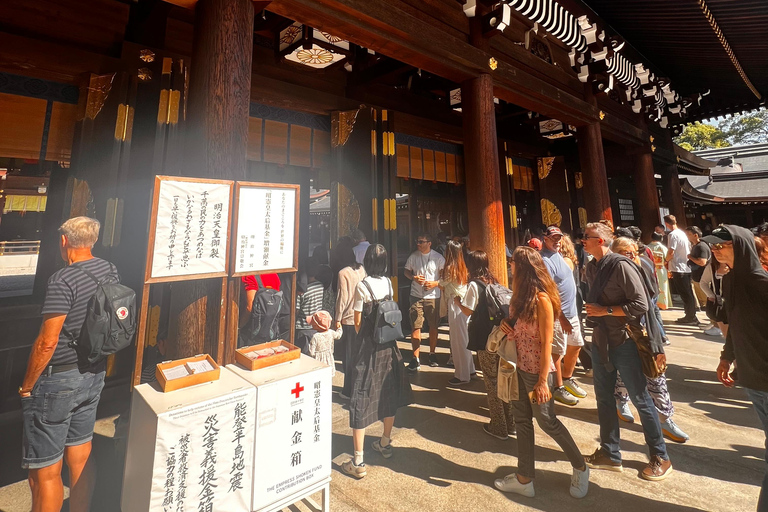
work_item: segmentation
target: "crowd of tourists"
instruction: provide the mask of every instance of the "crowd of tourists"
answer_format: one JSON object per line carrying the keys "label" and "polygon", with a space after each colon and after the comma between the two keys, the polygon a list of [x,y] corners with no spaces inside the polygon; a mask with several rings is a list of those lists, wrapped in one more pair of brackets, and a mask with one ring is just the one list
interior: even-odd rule
{"label": "crowd of tourists", "polygon": [[[298,293],[295,338],[305,352],[333,367],[340,360],[344,383],[339,397],[348,401],[354,453],[341,467],[343,472],[357,478],[366,477],[365,428],[381,420],[384,433],[369,446],[385,458],[393,457],[392,431],[398,409],[414,402],[409,378],[424,365],[440,366],[436,351],[440,321],[447,316],[453,377],[445,384],[461,388],[483,373],[490,420],[482,426],[485,433],[498,439],[518,438],[518,471],[493,482],[500,491],[535,496],[534,421],[559,444],[573,467],[569,494],[580,499],[588,493],[590,470],[622,471],[619,421],[636,421],[628,405],[634,403],[651,457],[640,477],[653,482],[667,478],[673,470],[664,438],[683,443],[690,438],[673,420],[674,408],[667,384],[665,346],[670,344],[659,312],[672,306],[672,293],[679,295],[686,313],[676,323],[699,327],[697,311],[704,310],[712,325],[704,326],[704,334],[726,336],[716,376],[724,385],[745,387],[768,434],[768,222],[753,231],[725,224],[705,235],[695,226],[681,230],[670,214],[651,236],[652,242],[645,245],[638,227],[614,228],[609,221],[590,223],[574,242],[556,226],[543,227],[539,236],[507,253],[511,288],[504,287],[490,269],[488,254],[461,241],[439,237],[435,250],[430,234],[420,234],[403,270],[411,282],[408,301],[412,355],[406,362],[396,342],[404,338],[388,264],[391,259],[383,245],[369,243],[360,231],[337,241],[329,255],[325,250],[313,257],[296,284]],[[80,216],[61,225],[60,253],[68,265],[50,278],[42,313],[44,318],[20,390],[24,418],[23,459],[37,509],[59,509],[63,501],[62,462],[66,460],[70,474],[70,508],[86,511],[94,484],[91,439],[105,372],[104,360],[84,366],[70,341],[78,338],[92,297],[103,284],[120,282],[116,267],[90,253],[99,233],[99,222]],[[555,402],[573,407],[588,394],[573,376],[578,362],[593,381],[598,413],[600,447],[584,456],[555,412]],[[283,285],[276,274],[244,277],[248,313],[255,308],[264,289],[278,293]],[[767,475],[757,510],[768,510]],[[426,327],[430,352],[421,356],[421,337]],[[49,395],[61,398],[52,405]]]}

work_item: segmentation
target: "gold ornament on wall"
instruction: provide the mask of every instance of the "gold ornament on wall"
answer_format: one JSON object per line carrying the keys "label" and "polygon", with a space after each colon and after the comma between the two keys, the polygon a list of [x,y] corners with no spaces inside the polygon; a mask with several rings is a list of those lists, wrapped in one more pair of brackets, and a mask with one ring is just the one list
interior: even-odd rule
{"label": "gold ornament on wall", "polygon": [[489,60],[489,66],[491,70],[496,70],[498,66],[498,63],[496,59],[492,57]]}
{"label": "gold ornament on wall", "polygon": [[555,157],[544,157],[538,159],[538,175],[539,179],[545,179],[549,175],[552,170],[554,165]]}
{"label": "gold ornament on wall", "polygon": [[362,106],[356,110],[333,112],[331,116],[331,124],[332,146],[337,147],[345,145],[351,134],[355,124],[358,115],[363,106]]}
{"label": "gold ornament on wall", "polygon": [[578,209],[579,223],[580,227],[582,230],[586,229],[587,221],[587,212],[585,208],[583,207],[579,207]]}
{"label": "gold ornament on wall", "polygon": [[575,184],[576,188],[579,189],[583,188],[583,176],[581,172],[576,172],[575,174],[574,172]]}
{"label": "gold ornament on wall", "polygon": [[550,225],[561,226],[562,220],[562,215],[557,207],[550,201],[546,199],[541,199],[541,205],[542,221],[545,225],[549,226]]}

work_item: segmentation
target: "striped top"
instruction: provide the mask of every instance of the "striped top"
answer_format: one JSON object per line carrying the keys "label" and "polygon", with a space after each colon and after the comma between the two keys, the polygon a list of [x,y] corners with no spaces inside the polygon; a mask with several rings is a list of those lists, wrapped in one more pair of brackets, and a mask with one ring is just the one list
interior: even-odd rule
{"label": "striped top", "polygon": [[52,275],[48,282],[45,299],[42,310],[42,315],[54,315],[67,314],[66,318],[59,336],[58,344],[49,364],[54,365],[64,365],[78,362],[75,350],[68,346],[70,342],[79,338],[80,331],[86,316],[88,302],[95,293],[98,285],[88,276],[77,267],[81,266],[93,274],[97,279],[102,280],[109,275],[111,282],[119,282],[119,276],[114,265],[102,259],[95,257],[63,268]]}
{"label": "striped top", "polygon": [[303,330],[308,330],[313,328],[306,320],[307,317],[312,315],[322,308],[324,290],[321,282],[315,281],[308,284],[306,292],[300,296],[297,300],[296,329]]}

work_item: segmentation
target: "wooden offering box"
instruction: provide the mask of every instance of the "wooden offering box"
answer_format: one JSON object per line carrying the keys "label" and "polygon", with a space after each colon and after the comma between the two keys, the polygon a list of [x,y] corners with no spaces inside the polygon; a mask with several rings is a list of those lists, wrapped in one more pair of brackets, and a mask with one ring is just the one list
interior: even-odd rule
{"label": "wooden offering box", "polygon": [[[163,392],[167,392],[176,390],[199,384],[218,380],[220,376],[220,368],[214,360],[207,354],[204,354],[162,363],[158,364],[156,368],[156,378]],[[166,380],[163,370],[180,366],[184,366],[188,363],[196,363],[203,361],[207,361],[214,369],[209,371],[191,374],[187,376],[170,380]]]}
{"label": "wooden offering box", "polygon": [[[276,340],[270,342],[244,347],[237,349],[235,354],[236,362],[244,368],[252,371],[286,362],[300,358],[300,349],[294,345],[284,340]],[[279,346],[283,346],[289,351],[257,359],[252,359],[245,355],[251,352],[268,348],[273,348]]]}

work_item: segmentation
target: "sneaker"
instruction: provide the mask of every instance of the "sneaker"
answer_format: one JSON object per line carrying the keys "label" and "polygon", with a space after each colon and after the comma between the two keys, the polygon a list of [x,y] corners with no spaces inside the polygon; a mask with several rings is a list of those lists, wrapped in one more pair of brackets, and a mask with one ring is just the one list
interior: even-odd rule
{"label": "sneaker", "polygon": [[670,460],[663,460],[659,455],[654,455],[646,467],[641,474],[641,478],[651,481],[659,481],[665,479],[673,470],[672,465]]}
{"label": "sneaker", "polygon": [[694,317],[694,318],[681,317],[676,320],[676,324],[698,326],[700,323],[698,319]]}
{"label": "sneaker", "polygon": [[355,465],[353,459],[350,459],[342,464],[341,467],[344,473],[359,479],[364,478],[367,474],[367,468],[364,462],[360,465]]}
{"label": "sneaker", "polygon": [[573,377],[569,378],[563,379],[563,385],[566,390],[573,395],[578,398],[584,398],[587,396],[587,392],[582,388],[578,384]]}
{"label": "sneaker", "polygon": [[674,441],[679,443],[683,443],[690,439],[689,435],[680,429],[670,417],[666,421],[661,423],[662,430],[664,435],[670,439]]}
{"label": "sneaker", "polygon": [[588,491],[590,470],[587,466],[584,470],[579,470],[574,468],[571,479],[570,491],[570,495],[575,498],[580,499],[585,497]]}
{"label": "sneaker", "polygon": [[450,358],[449,359],[446,364],[446,367],[451,368],[455,368],[452,355],[448,357]]}
{"label": "sneaker", "polygon": [[554,390],[552,394],[556,401],[569,406],[574,406],[578,404],[579,400],[574,396],[564,387],[559,387]]}
{"label": "sneaker", "polygon": [[616,400],[617,413],[620,420],[630,423],[634,423],[635,420],[630,408],[628,400],[625,402],[620,400]]}
{"label": "sneaker", "polygon": [[449,380],[448,383],[449,386],[456,387],[462,386],[469,383],[469,381],[463,381],[459,379],[454,377]]}
{"label": "sneaker", "polygon": [[420,368],[420,363],[417,357],[414,357],[406,367],[407,370],[414,372],[419,370]]}
{"label": "sneaker", "polygon": [[668,338],[664,337],[662,340],[663,345],[667,346],[672,344]]}
{"label": "sneaker", "polygon": [[470,378],[471,380],[475,380],[480,379],[480,378],[477,373],[478,372],[474,372],[470,374]]}
{"label": "sneaker", "polygon": [[438,367],[439,365],[436,354],[434,353],[430,353],[429,356],[429,366],[432,367]]}
{"label": "sneaker", "polygon": [[509,437],[508,436],[502,435],[498,435],[494,433],[490,430],[490,423],[483,425],[483,429],[485,433],[497,439],[501,440],[505,440]]}
{"label": "sneaker", "polygon": [[722,336],[722,332],[718,327],[714,326],[703,331],[705,335],[712,336]]}
{"label": "sneaker", "polygon": [[372,443],[373,450],[379,452],[383,457],[388,459],[392,456],[393,452],[392,443],[384,447],[381,446],[380,440],[377,440]]}
{"label": "sneaker", "polygon": [[623,467],[621,462],[613,462],[599,447],[593,454],[585,457],[586,465],[592,469],[600,469],[617,472],[623,472]]}
{"label": "sneaker", "polygon": [[520,483],[515,473],[508,475],[501,479],[497,479],[493,482],[495,487],[503,492],[516,493],[531,498],[535,496],[533,481],[526,484]]}

